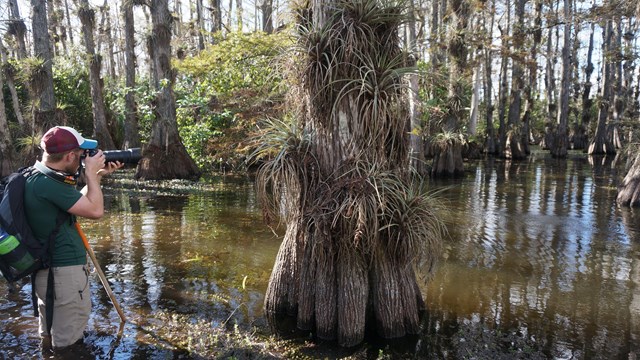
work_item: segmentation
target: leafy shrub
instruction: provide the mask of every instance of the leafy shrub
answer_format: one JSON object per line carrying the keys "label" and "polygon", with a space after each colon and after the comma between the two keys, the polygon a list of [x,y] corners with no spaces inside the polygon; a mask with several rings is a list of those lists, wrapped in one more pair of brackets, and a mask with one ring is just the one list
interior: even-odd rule
{"label": "leafy shrub", "polygon": [[291,40],[285,32],[269,35],[261,32],[251,33],[242,33],[237,32],[228,34],[224,39],[219,38],[216,44],[209,47],[196,56],[176,62],[176,67],[181,77],[192,79],[195,83],[200,85],[199,90],[218,95],[231,94],[240,89],[269,87],[277,85],[281,79],[274,63],[274,59],[283,53],[284,48],[291,46]]}
{"label": "leafy shrub", "polygon": [[[155,98],[155,91],[151,87],[148,79],[138,79],[135,88],[132,89],[136,103],[136,108],[140,138],[142,143],[148,142],[150,137],[153,121],[155,117],[153,113],[152,103]],[[104,90],[105,103],[118,125],[119,131],[123,131],[126,111],[125,110],[125,96],[130,89],[126,87],[123,79],[121,82],[107,84],[108,90]]]}
{"label": "leafy shrub", "polygon": [[[244,110],[245,100],[258,101],[267,97],[280,86],[282,79],[277,67],[277,59],[291,43],[287,35],[282,33],[271,35],[263,33],[231,33],[203,51],[197,56],[174,62],[178,73],[174,88],[176,96],[177,118],[180,135],[189,154],[201,168],[211,167],[221,161],[217,158],[212,145],[213,141],[224,137],[232,127],[246,127],[248,124],[239,124],[236,113]],[[232,110],[230,103],[234,103],[236,107]]]}
{"label": "leafy shrub", "polygon": [[82,133],[88,135],[93,134],[93,125],[92,102],[90,89],[89,74],[84,64],[80,63],[78,58],[71,58],[57,57],[53,67],[54,85],[54,90],[58,107],[63,108],[67,116],[68,125],[77,129]]}

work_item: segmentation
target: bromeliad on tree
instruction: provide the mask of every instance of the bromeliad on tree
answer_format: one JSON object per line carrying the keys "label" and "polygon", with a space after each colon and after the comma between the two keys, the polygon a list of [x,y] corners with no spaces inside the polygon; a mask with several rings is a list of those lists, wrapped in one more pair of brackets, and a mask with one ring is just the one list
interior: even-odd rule
{"label": "bromeliad on tree", "polygon": [[295,316],[299,329],[313,330],[320,339],[337,339],[342,346],[354,346],[363,340],[366,325],[373,325],[382,337],[392,338],[418,332],[423,297],[418,278],[431,272],[440,251],[444,229],[433,201],[419,184],[413,183],[409,163],[409,118],[405,77],[416,69],[405,66],[405,56],[399,48],[398,25],[405,20],[404,9],[395,2],[338,0],[309,2],[297,9],[298,49],[291,96],[292,116],[289,120],[270,120],[255,157],[267,158],[257,175],[258,192],[268,221],[279,217],[286,225],[286,232],[274,265],[265,299],[266,315],[272,321],[284,314]]}

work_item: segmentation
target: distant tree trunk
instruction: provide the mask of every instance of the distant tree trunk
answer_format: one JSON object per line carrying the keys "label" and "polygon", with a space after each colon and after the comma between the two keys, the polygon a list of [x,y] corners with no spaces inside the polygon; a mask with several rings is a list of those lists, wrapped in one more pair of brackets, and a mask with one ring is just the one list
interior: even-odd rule
{"label": "distant tree trunk", "polygon": [[[483,73],[484,77],[484,97],[486,110],[485,115],[487,136],[485,148],[488,154],[496,154],[496,141],[493,120],[494,107],[493,103],[492,86],[492,78],[493,74],[492,69],[492,61],[491,44],[485,44],[483,49],[484,53],[484,69]],[[489,28],[488,30],[485,25],[486,16],[483,17],[483,27],[485,34],[492,34],[493,32],[495,16],[495,0],[491,1],[491,20]]]}
{"label": "distant tree trunk", "polygon": [[[440,48],[440,24],[439,13],[440,0],[434,0],[430,3],[432,4],[430,34],[430,40],[433,45],[429,48],[430,56],[430,62],[432,71],[435,73],[439,71],[442,61],[442,56]],[[436,94],[434,84],[429,84],[430,88],[428,93],[431,98],[435,98]]]}
{"label": "distant tree trunk", "polygon": [[[0,97],[0,170],[0,177],[5,177],[17,169],[16,162],[17,158],[16,153],[13,147],[13,143],[12,138],[8,124],[6,115],[4,97]],[[0,71],[0,90],[3,86],[3,75]]]}
{"label": "distant tree trunk", "polygon": [[[175,15],[176,26],[173,26],[174,35],[179,38],[183,35],[183,19],[184,21],[183,14],[182,2],[181,0],[178,0],[174,1],[174,6],[172,10],[172,11]],[[126,4],[121,5],[124,7],[125,5]]]}
{"label": "distant tree trunk", "polygon": [[69,43],[74,46],[73,28],[71,22],[68,0],[64,0],[65,12],[67,23],[67,29],[66,33],[68,33]]}
{"label": "distant tree trunk", "polygon": [[618,188],[617,203],[621,206],[640,207],[640,152],[636,151],[634,161],[623,180],[622,185]]}
{"label": "distant tree trunk", "polygon": [[68,33],[72,32],[71,28],[67,28],[66,24],[69,22],[64,20],[66,20],[66,15],[68,14],[66,4],[66,0],[64,2],[61,0],[56,0],[56,15],[57,13],[60,35],[60,41],[64,54],[68,54],[69,44],[68,45],[69,37]]}
{"label": "distant tree trunk", "polygon": [[243,4],[242,0],[236,0],[236,4],[237,30],[238,32],[242,33],[243,29],[243,18],[244,14],[243,9]]}
{"label": "distant tree trunk", "polygon": [[[636,67],[636,60],[638,60],[638,56],[632,56],[635,50],[634,43],[636,40],[636,35],[640,25],[637,20],[628,19],[627,29],[623,36],[624,44],[623,55],[625,60],[623,68],[623,91],[624,105],[623,118],[626,120],[630,120],[635,118],[634,110],[635,102],[633,95],[633,78]],[[640,3],[637,9],[637,16],[640,16]]]}
{"label": "distant tree trunk", "polygon": [[568,141],[568,128],[569,108],[571,80],[571,71],[572,67],[570,55],[570,51],[572,47],[571,40],[571,0],[564,0],[564,17],[565,21],[564,30],[564,39],[562,51],[562,74],[560,94],[560,103],[557,124],[557,131],[551,151],[552,156],[559,158],[566,158],[569,146]]}
{"label": "distant tree trunk", "polygon": [[143,158],[139,164],[135,175],[136,179],[198,179],[200,172],[195,163],[188,154],[179,136],[176,118],[175,96],[173,90],[175,79],[175,71],[171,66],[171,35],[172,17],[168,8],[168,0],[152,0],[150,6],[152,18],[153,29],[149,48],[153,48],[154,75],[157,93],[154,103],[154,110],[155,120],[152,127],[150,142],[143,152]]}
{"label": "distant tree trunk", "polygon": [[204,29],[203,6],[203,0],[196,0],[196,20],[195,29],[197,38],[198,50],[200,51],[204,50],[204,35],[203,33]]}
{"label": "distant tree trunk", "polygon": [[497,147],[497,151],[503,158],[505,150],[507,138],[506,120],[507,106],[508,102],[509,84],[508,78],[510,38],[511,14],[510,10],[511,6],[510,0],[506,0],[505,7],[507,17],[505,30],[498,24],[498,30],[500,31],[501,43],[501,56],[500,81],[498,97],[498,108],[499,142]]}
{"label": "distant tree trunk", "polygon": [[524,88],[524,81],[523,60],[522,55],[524,52],[524,44],[526,35],[525,31],[524,14],[524,10],[525,0],[516,0],[514,12],[515,16],[515,23],[513,33],[513,46],[514,52],[518,55],[512,59],[512,80],[508,119],[508,125],[509,129],[504,150],[504,157],[511,159],[522,159],[526,158],[526,148],[525,144],[528,140],[528,134],[526,134],[521,122],[522,100],[522,95]]}
{"label": "distant tree trunk", "polygon": [[125,83],[127,90],[125,97],[125,110],[124,139],[123,148],[140,147],[140,139],[134,89],[136,85],[135,79],[136,69],[135,41],[134,37],[135,33],[134,25],[133,6],[131,1],[124,0],[122,8],[124,21],[125,61]]}
{"label": "distant tree trunk", "polygon": [[31,134],[32,130],[30,124],[25,121],[22,112],[20,105],[20,100],[18,96],[14,80],[17,72],[14,66],[8,62],[6,49],[0,38],[0,52],[2,68],[3,70],[0,75],[1,76],[5,77],[6,83],[11,95],[12,109],[19,125],[20,135],[24,135]]}
{"label": "distant tree trunk", "polygon": [[27,28],[23,20],[20,15],[19,6],[18,8],[17,0],[9,0],[8,3],[9,7],[10,19],[7,30],[7,33],[13,36],[17,45],[17,54],[18,59],[23,59],[27,57],[27,49],[25,40],[25,36]]}
{"label": "distant tree trunk", "polygon": [[612,48],[614,56],[613,62],[612,87],[613,85],[612,97],[613,105],[611,109],[612,113],[611,120],[609,125],[613,135],[613,144],[616,149],[619,149],[623,147],[621,136],[619,131],[622,118],[622,114],[624,110],[624,99],[622,85],[623,78],[622,73],[623,56],[622,51],[622,21],[619,16],[615,21],[616,23],[616,29],[614,32],[614,44]]}
{"label": "distant tree trunk", "polygon": [[[553,27],[550,26],[547,36],[547,56],[545,78],[545,83],[547,106],[547,115],[549,124],[554,123],[556,119],[556,111],[557,107],[556,100],[556,96],[555,65],[556,57],[553,51]],[[553,11],[553,5],[552,3],[550,11]],[[557,19],[557,9],[556,8],[555,15]],[[545,145],[549,146],[552,144],[547,144]]]}
{"label": "distant tree trunk", "polygon": [[62,12],[60,9],[60,0],[47,0],[47,13],[49,17],[49,32],[51,37],[52,43],[52,47],[54,55],[61,55],[65,54],[64,41],[61,29],[62,17]]}
{"label": "distant tree trunk", "polygon": [[445,114],[445,122],[442,130],[446,134],[443,139],[432,145],[432,152],[434,156],[431,175],[435,177],[452,176],[461,176],[464,172],[464,167],[462,159],[462,146],[455,134],[460,130],[460,125],[466,117],[466,107],[463,103],[464,95],[464,78],[463,73],[466,69],[468,50],[465,35],[467,31],[470,11],[470,6],[467,0],[450,1],[451,22],[448,37],[449,73],[448,93]]}
{"label": "distant tree trunk", "polygon": [[594,40],[595,26],[592,22],[591,26],[585,72],[585,80],[582,95],[582,106],[581,119],[582,127],[585,132],[583,136],[578,137],[574,137],[574,147],[577,149],[583,149],[586,153],[588,146],[588,135],[586,132],[591,121],[591,110],[593,103],[593,101],[590,96],[591,88],[592,86],[591,79],[594,68],[593,61],[592,61],[594,45]]}
{"label": "distant tree trunk", "polygon": [[449,70],[450,76],[448,85],[447,112],[444,131],[451,132],[458,131],[466,110],[462,103],[463,95],[463,73],[466,69],[468,52],[465,35],[468,25],[468,19],[470,8],[466,0],[454,1],[450,3],[451,8],[450,10],[451,18],[450,28],[448,38],[448,50],[450,59]]}
{"label": "distant tree trunk", "polygon": [[477,133],[477,127],[480,109],[479,110],[480,96],[480,89],[482,85],[482,71],[483,65],[482,56],[480,50],[477,49],[474,61],[475,65],[472,71],[473,72],[471,81],[472,85],[472,95],[470,107],[471,111],[469,119],[469,125],[467,131],[470,136],[475,136]]}
{"label": "distant tree trunk", "polygon": [[102,81],[100,77],[101,65],[101,57],[95,51],[94,37],[95,13],[90,7],[88,0],[80,0],[80,6],[78,13],[82,26],[84,41],[89,62],[89,75],[91,87],[92,108],[93,120],[93,131],[102,149],[116,149],[113,140],[108,130],[107,122],[105,113],[104,98],[102,87]]}
{"label": "distant tree trunk", "polygon": [[[210,0],[210,6],[212,22],[211,32],[214,33],[222,31],[222,17],[221,4],[221,0]],[[212,39],[216,39],[213,36]]]}
{"label": "distant tree trunk", "polygon": [[[570,119],[574,119],[572,124],[568,125],[574,128],[570,131],[569,142],[569,146],[575,149],[574,138],[577,134],[584,133],[584,130],[578,128],[581,126],[579,119],[581,113],[578,105],[580,100],[581,90],[582,85],[580,81],[581,72],[581,60],[579,57],[579,52],[581,45],[581,34],[583,25],[582,22],[574,21],[572,25],[572,48],[570,57],[572,65],[571,76],[572,88],[572,92],[570,100]],[[578,14],[577,1],[572,1],[572,18],[574,14]]]}
{"label": "distant tree trunk", "polygon": [[263,0],[261,5],[262,19],[262,29],[265,33],[269,34],[273,33],[274,29],[272,15],[273,17],[273,0]]}
{"label": "distant tree trunk", "polygon": [[56,100],[54,92],[52,65],[53,57],[51,49],[51,43],[48,28],[48,22],[46,8],[46,0],[31,0],[32,10],[32,26],[34,50],[34,56],[42,61],[42,65],[37,78],[32,81],[30,85],[34,99],[39,99],[39,101],[34,107],[34,119],[35,125],[43,131],[54,125],[58,125],[60,121],[56,112]]}
{"label": "distant tree trunk", "polygon": [[101,8],[101,15],[103,18],[104,28],[103,26],[102,33],[106,41],[106,51],[103,53],[106,53],[108,61],[108,73],[114,80],[116,77],[116,64],[115,62],[116,58],[115,47],[113,38],[113,30],[111,24],[110,7],[108,1],[110,0],[106,0]]}
{"label": "distant tree trunk", "polygon": [[616,154],[615,148],[611,139],[608,135],[607,126],[607,122],[611,100],[612,100],[611,91],[612,84],[613,68],[610,57],[608,53],[611,49],[611,42],[613,34],[613,30],[612,19],[606,21],[603,31],[603,44],[602,48],[603,58],[603,71],[601,91],[601,97],[599,105],[598,121],[593,140],[589,147],[588,155]]}
{"label": "distant tree trunk", "polygon": [[227,32],[230,32],[232,28],[232,23],[233,15],[232,17],[233,12],[232,12],[234,0],[229,0],[228,15],[227,19],[226,20],[226,26]]}
{"label": "distant tree trunk", "polygon": [[[410,153],[409,157],[410,165],[418,174],[425,175],[427,171],[425,160],[424,142],[422,136],[422,114],[420,110],[419,90],[419,80],[417,72],[409,75],[409,92],[408,96],[410,116]],[[415,13],[416,8],[413,0],[409,4],[409,15],[407,27],[409,31],[408,42],[408,46],[410,53],[410,66],[417,66],[417,37],[415,29],[416,24]]]}
{"label": "distant tree trunk", "polygon": [[533,37],[530,51],[531,56],[527,59],[528,81],[524,88],[524,102],[525,100],[524,110],[521,121],[525,138],[523,144],[526,155],[530,154],[529,144],[531,140],[531,135],[530,124],[535,102],[534,95],[534,89],[536,89],[538,82],[538,47],[542,38],[542,12],[543,4],[542,0],[536,0],[534,4],[534,19],[532,33]]}

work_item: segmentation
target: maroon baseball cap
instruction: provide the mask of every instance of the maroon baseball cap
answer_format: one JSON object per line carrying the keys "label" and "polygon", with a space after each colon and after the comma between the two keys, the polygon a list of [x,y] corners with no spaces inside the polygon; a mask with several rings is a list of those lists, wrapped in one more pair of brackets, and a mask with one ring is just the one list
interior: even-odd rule
{"label": "maroon baseball cap", "polygon": [[43,136],[41,142],[41,148],[49,154],[60,153],[77,148],[86,149],[95,149],[98,145],[97,141],[83,138],[78,131],[70,127],[64,126],[57,126],[48,130]]}

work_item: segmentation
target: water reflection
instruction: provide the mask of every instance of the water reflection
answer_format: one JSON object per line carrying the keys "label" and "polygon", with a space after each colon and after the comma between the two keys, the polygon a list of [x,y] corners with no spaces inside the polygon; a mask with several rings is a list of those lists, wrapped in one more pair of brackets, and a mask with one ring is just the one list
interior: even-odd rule
{"label": "water reflection", "polygon": [[[639,350],[638,302],[640,235],[634,225],[626,228],[625,223],[638,224],[638,213],[615,207],[617,168],[611,161],[588,162],[585,156],[577,156],[568,161],[556,160],[542,154],[537,154],[525,163],[494,162],[479,163],[475,170],[475,176],[467,177],[445,192],[457,220],[467,218],[463,226],[451,226],[452,243],[446,250],[447,261],[443,263],[428,289],[428,304],[431,314],[427,336],[441,335],[442,329],[448,327],[452,337],[473,336],[469,331],[475,326],[496,336],[502,332],[511,332],[505,345],[496,351],[527,349],[543,357],[566,358],[627,358],[631,352]],[[446,343],[439,353],[471,351],[475,353],[485,353],[484,343],[475,345]]]}
{"label": "water reflection", "polygon": [[[609,158],[590,159],[581,154],[572,154],[569,160],[556,160],[542,153],[535,153],[525,162],[489,160],[468,165],[465,179],[429,182],[430,190],[441,189],[440,195],[451,210],[450,235],[442,262],[426,290],[428,311],[424,319],[424,333],[406,343],[373,341],[363,347],[374,357],[381,346],[388,353],[419,358],[629,358],[631,352],[640,352],[640,210],[620,209],[615,206],[616,186],[624,174],[620,164]],[[158,195],[138,193],[114,185],[106,190],[107,214],[103,221],[81,221],[115,294],[132,323],[119,330],[119,318],[97,278],[92,282],[93,310],[86,342],[90,353],[99,358],[174,358],[184,351],[148,329],[162,325],[165,318],[177,314],[206,321],[213,326],[263,326],[262,300],[280,240],[262,223],[251,180],[225,180],[217,182],[214,190],[185,195]],[[0,358],[38,358],[37,320],[31,317],[30,284],[23,283],[19,293],[8,296],[5,282],[0,282],[0,323]]]}
{"label": "water reflection", "polygon": [[[216,189],[188,195],[153,195],[131,192],[114,184],[105,191],[107,213],[104,219],[97,221],[82,220],[81,225],[88,237],[115,295],[131,322],[119,330],[119,317],[96,275],[92,285],[93,311],[88,328],[89,332],[85,340],[86,351],[98,358],[171,358],[184,351],[174,346],[172,342],[147,329],[163,325],[159,317],[168,314],[186,314],[193,319],[208,319],[213,327],[223,324],[249,327],[261,321],[262,298],[279,243],[279,238],[263,225],[257,206],[251,181],[230,179],[216,184]],[[7,287],[2,282],[0,289],[0,311],[11,314],[11,319],[0,319],[0,358],[38,358],[37,320],[30,316],[30,284],[23,284],[20,293],[6,299]]]}

